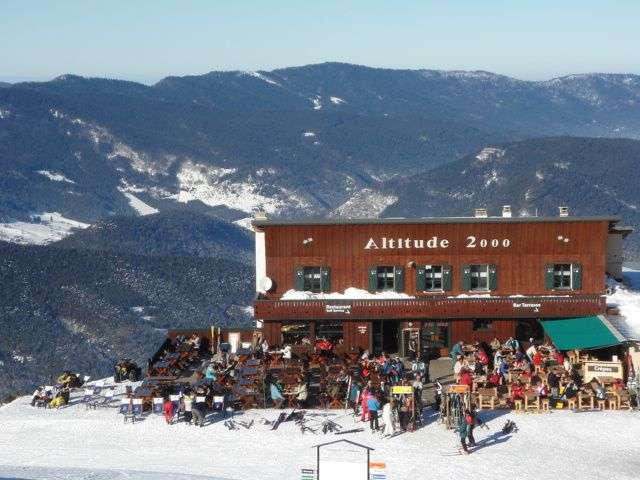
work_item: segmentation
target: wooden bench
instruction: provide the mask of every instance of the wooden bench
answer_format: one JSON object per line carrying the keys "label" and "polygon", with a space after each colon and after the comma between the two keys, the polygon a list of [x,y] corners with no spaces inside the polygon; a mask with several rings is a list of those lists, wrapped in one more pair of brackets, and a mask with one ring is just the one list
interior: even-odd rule
{"label": "wooden bench", "polygon": [[540,397],[532,393],[525,393],[525,412],[531,411],[540,412]]}
{"label": "wooden bench", "polygon": [[627,391],[621,391],[623,392],[616,393],[617,401],[617,408],[620,409],[625,409],[632,410],[633,408],[631,402],[631,397],[629,392]]}
{"label": "wooden bench", "polygon": [[578,410],[593,410],[595,406],[594,405],[594,396],[591,394],[586,392],[578,393]]}
{"label": "wooden bench", "polygon": [[477,394],[478,396],[477,405],[479,410],[482,410],[484,408],[495,409],[496,402],[498,399],[497,388],[478,388]]}

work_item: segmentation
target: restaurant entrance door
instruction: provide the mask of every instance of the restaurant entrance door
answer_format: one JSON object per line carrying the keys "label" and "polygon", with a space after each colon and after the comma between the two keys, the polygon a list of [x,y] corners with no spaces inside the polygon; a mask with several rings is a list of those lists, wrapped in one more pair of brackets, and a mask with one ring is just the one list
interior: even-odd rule
{"label": "restaurant entrance door", "polygon": [[395,354],[399,353],[400,343],[400,321],[392,320],[377,320],[372,321],[373,329],[373,354],[378,355],[383,352],[390,354]]}
{"label": "restaurant entrance door", "polygon": [[429,321],[423,323],[421,334],[421,347],[423,355],[430,359],[439,358],[444,349],[449,348],[449,323],[445,321]]}

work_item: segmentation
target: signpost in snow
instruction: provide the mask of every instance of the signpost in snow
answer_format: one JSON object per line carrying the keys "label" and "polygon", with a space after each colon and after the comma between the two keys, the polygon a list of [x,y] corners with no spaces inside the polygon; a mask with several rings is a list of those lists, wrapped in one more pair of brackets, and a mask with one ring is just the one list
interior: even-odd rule
{"label": "signpost in snow", "polygon": [[337,478],[343,478],[351,480],[369,480],[370,476],[370,451],[375,449],[370,447],[347,440],[342,439],[336,441],[320,444],[313,447],[317,449],[317,480],[334,480]]}

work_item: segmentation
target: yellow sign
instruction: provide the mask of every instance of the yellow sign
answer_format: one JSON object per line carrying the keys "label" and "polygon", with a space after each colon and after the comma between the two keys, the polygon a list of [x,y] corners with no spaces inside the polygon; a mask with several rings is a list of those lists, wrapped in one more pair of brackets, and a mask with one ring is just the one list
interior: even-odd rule
{"label": "yellow sign", "polygon": [[466,393],[470,390],[468,385],[452,385],[448,387],[449,394],[450,393]]}
{"label": "yellow sign", "polygon": [[399,385],[401,386],[392,386],[391,389],[391,393],[394,394],[412,394],[413,392],[413,387],[409,385],[410,386],[405,386]]}

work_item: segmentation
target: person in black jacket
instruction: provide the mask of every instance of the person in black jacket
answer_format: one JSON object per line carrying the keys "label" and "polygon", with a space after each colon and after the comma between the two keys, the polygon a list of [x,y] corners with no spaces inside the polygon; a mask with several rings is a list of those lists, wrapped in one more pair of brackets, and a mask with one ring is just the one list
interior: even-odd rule
{"label": "person in black jacket", "polygon": [[559,391],[559,379],[557,375],[552,371],[548,374],[547,378],[547,382],[550,388],[550,395],[552,399],[556,399],[558,397]]}

